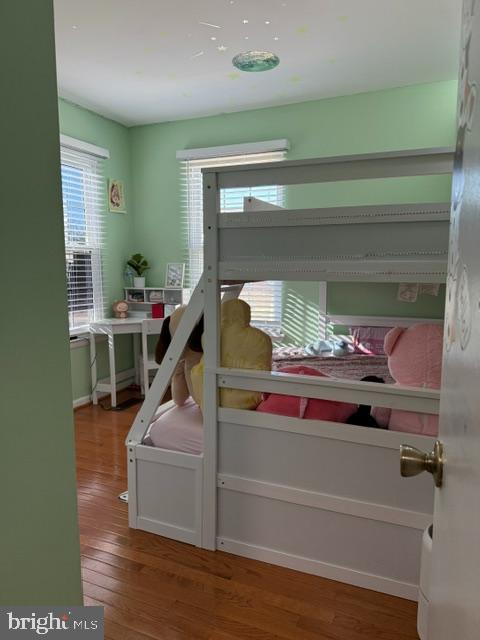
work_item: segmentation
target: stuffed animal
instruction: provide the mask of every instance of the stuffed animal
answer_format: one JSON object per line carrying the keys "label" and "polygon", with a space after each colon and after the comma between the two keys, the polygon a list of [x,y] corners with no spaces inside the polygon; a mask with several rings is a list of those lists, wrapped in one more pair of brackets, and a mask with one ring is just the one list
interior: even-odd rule
{"label": "stuffed animal", "polygon": [[[250,325],[250,306],[241,299],[233,299],[221,303],[221,366],[229,368],[252,369],[270,371],[272,358],[272,343],[270,337],[262,331]],[[220,406],[228,408],[245,409],[255,409],[261,400],[261,393],[244,390],[228,389],[222,388],[220,392]],[[193,390],[192,396],[201,408],[203,404],[203,389],[204,363],[202,358],[198,364],[191,371]]]}
{"label": "stuffed animal", "polygon": [[[379,425],[376,419],[371,414],[371,405],[359,405],[357,409],[345,422],[348,424],[373,428],[386,428],[386,426]],[[369,375],[362,378],[361,381],[368,382],[372,382],[384,384],[384,379],[374,375]]]}
{"label": "stuffed animal", "polygon": [[[440,324],[414,324],[406,329],[398,327],[390,330],[385,337],[384,349],[388,359],[389,370],[398,385],[435,389],[440,389],[443,343],[443,330]],[[392,430],[434,436],[438,435],[438,416],[393,409],[385,409],[377,408],[372,412],[374,417],[380,425],[385,426]]]}
{"label": "stuffed animal", "polygon": [[[203,352],[201,342],[201,338],[203,331],[203,315],[192,332],[186,346],[173,374],[171,382],[171,388],[172,398],[177,406],[183,406],[189,397],[193,395],[193,387],[191,377],[192,368],[200,361]],[[185,311],[186,307],[182,306],[176,309],[171,315],[167,317],[163,323],[155,353],[155,361],[160,364],[167,350],[173,336]]]}
{"label": "stuffed animal", "polygon": [[[257,411],[298,418],[322,420],[336,422],[346,422],[348,418],[352,415],[357,408],[357,406],[353,404],[343,402],[319,399],[313,399],[281,394],[272,393],[270,394],[264,394],[264,398],[257,408]],[[299,365],[295,366],[288,366],[277,370],[282,373],[323,377],[329,377],[317,370],[306,366]]]}

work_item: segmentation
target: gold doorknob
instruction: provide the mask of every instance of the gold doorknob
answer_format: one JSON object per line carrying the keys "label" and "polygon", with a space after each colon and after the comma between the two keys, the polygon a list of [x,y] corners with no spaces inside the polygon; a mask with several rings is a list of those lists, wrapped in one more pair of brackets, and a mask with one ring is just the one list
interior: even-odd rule
{"label": "gold doorknob", "polygon": [[414,447],[405,444],[400,446],[400,471],[402,477],[410,477],[415,476],[424,471],[431,473],[436,487],[441,487],[443,479],[443,469],[444,463],[443,446],[441,442],[436,441],[432,452],[428,453],[423,452]]}

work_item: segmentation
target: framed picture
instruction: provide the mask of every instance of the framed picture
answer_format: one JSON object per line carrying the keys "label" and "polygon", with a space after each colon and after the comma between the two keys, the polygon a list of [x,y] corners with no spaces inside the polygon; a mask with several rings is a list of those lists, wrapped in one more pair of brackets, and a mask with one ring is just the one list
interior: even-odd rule
{"label": "framed picture", "polygon": [[110,212],[122,213],[126,213],[124,186],[123,182],[119,180],[109,179],[108,182],[108,203]]}
{"label": "framed picture", "polygon": [[166,271],[166,279],[165,286],[168,287],[182,288],[184,280],[185,264],[183,263],[168,263]]}

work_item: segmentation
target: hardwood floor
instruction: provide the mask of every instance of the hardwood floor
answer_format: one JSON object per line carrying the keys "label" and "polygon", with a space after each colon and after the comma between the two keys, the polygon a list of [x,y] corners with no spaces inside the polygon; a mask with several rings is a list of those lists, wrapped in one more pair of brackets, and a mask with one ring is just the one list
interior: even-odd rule
{"label": "hardwood floor", "polygon": [[75,410],[79,510],[85,603],[105,606],[106,636],[109,640],[183,640],[188,639],[221,640],[416,640],[416,603],[220,552],[213,553],[144,532],[128,529],[127,506],[118,500],[118,494],[126,488],[126,461],[124,440],[139,405],[120,412],[105,411],[99,407],[88,406]]}

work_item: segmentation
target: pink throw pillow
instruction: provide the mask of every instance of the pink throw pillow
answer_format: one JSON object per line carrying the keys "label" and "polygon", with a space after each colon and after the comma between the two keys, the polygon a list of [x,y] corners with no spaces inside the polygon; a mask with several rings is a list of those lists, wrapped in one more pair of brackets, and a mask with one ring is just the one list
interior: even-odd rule
{"label": "pink throw pillow", "polygon": [[[257,411],[285,416],[308,419],[313,419],[337,422],[345,422],[357,409],[356,405],[348,403],[328,400],[314,399],[272,393],[270,394],[265,394],[264,398],[257,408]],[[278,372],[284,373],[322,377],[328,377],[322,372],[307,366],[298,365],[296,366],[289,366],[279,369]]]}

